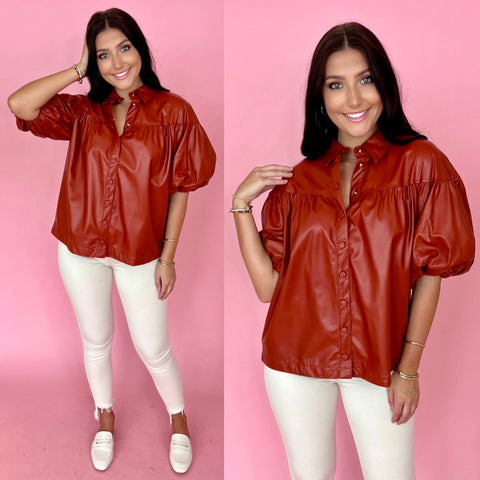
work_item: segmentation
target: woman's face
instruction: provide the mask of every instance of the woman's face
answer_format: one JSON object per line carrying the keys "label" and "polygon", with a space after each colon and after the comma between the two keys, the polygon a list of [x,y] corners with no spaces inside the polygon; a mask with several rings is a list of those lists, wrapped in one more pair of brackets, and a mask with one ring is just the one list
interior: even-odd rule
{"label": "woman's face", "polygon": [[105,30],[98,34],[95,40],[97,62],[100,73],[104,80],[113,86],[119,95],[125,98],[129,93],[142,85],[140,74],[142,64],[140,55],[136,49],[122,31],[113,28]]}
{"label": "woman's face", "polygon": [[372,79],[367,62],[364,56],[359,50],[348,49],[333,53],[327,59],[325,71],[325,83],[323,89],[323,95],[326,112],[331,120],[338,128],[338,140],[341,145],[353,148],[361,144],[369,138],[378,128],[378,121],[383,109],[383,103],[380,95]]}

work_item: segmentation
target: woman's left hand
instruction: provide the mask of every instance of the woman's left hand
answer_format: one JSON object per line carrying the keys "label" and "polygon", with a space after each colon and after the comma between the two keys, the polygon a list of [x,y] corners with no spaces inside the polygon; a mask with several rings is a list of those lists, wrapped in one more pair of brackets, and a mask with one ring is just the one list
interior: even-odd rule
{"label": "woman's left hand", "polygon": [[88,64],[88,60],[89,54],[87,45],[85,39],[81,58],[77,65],[80,69],[82,74],[82,76],[86,76]]}
{"label": "woman's left hand", "polygon": [[406,423],[413,415],[419,403],[420,392],[418,379],[416,380],[409,380],[401,378],[398,374],[393,373],[391,379],[391,384],[387,391],[388,391],[388,399],[392,412],[392,417],[391,422],[400,425]]}
{"label": "woman's left hand", "polygon": [[170,294],[173,291],[176,279],[176,274],[174,266],[167,266],[157,263],[154,276],[155,278],[155,283],[158,293],[158,298],[161,300],[165,300]]}

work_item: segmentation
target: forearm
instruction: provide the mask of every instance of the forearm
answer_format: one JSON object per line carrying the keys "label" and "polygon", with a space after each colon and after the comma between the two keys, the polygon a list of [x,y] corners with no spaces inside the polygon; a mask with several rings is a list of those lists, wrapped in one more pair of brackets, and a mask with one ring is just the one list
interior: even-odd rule
{"label": "forearm", "polygon": [[[234,214],[237,234],[242,256],[258,297],[263,302],[270,302],[278,280],[278,273],[274,270],[272,261],[265,249],[251,212]],[[273,164],[254,168],[238,187],[233,197],[232,208],[239,209],[247,207],[255,198],[278,185],[285,185],[292,176],[293,167]]]}
{"label": "forearm", "polygon": [[[25,120],[33,120],[38,116],[40,108],[45,104],[56,94],[71,84],[78,80],[78,75],[72,67],[67,69],[40,79],[36,80],[25,85],[12,94],[8,99],[8,104],[11,111],[17,116]],[[85,73],[82,70],[82,75]]]}
{"label": "forearm", "polygon": [[[240,213],[234,215],[236,230],[242,256],[248,272],[258,297],[262,302],[270,302],[278,279],[278,273],[274,270],[271,258],[268,255],[264,247],[253,217],[251,213]],[[234,198],[232,208],[242,208],[246,206],[245,202]]]}
{"label": "forearm", "polygon": [[164,237],[165,239],[163,248],[161,256],[162,260],[169,263],[174,261],[176,250],[187,209],[188,201],[188,193],[178,192],[170,195],[169,200],[166,225]]}
{"label": "forearm", "polygon": [[[417,282],[414,289],[410,307],[409,320],[405,339],[411,341],[425,345],[427,340],[438,302],[440,291],[441,278],[437,276],[423,276]],[[415,374],[419,367],[423,349],[421,346],[409,343],[405,343],[401,357],[397,367],[401,371],[408,374]]]}

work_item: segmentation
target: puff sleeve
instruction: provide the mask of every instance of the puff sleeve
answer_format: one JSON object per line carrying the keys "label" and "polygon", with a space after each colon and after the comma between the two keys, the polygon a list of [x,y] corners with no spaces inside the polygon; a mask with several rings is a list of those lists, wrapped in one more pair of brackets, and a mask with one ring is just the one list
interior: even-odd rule
{"label": "puff sleeve", "polygon": [[413,243],[413,261],[411,279],[411,285],[424,274],[429,275],[446,277],[461,274],[468,271],[474,261],[475,243],[471,215],[464,186],[459,177],[449,180],[437,181],[428,187],[424,204],[415,227]]}
{"label": "puff sleeve", "polygon": [[185,103],[182,122],[175,125],[173,136],[175,140],[175,147],[172,160],[170,183],[170,194],[177,192],[187,192],[195,190],[206,185],[213,175],[215,168],[216,154],[203,128],[200,124],[191,106]]}
{"label": "puff sleeve", "polygon": [[261,235],[264,247],[272,260],[273,268],[278,272],[280,272],[286,253],[286,243],[288,236],[287,230],[289,226],[288,219],[290,209],[287,195],[280,192],[274,189],[267,198],[262,209],[262,226]]}
{"label": "puff sleeve", "polygon": [[75,106],[76,96],[65,94],[57,94],[48,101],[45,105],[41,107],[39,115],[36,119],[29,121],[16,117],[16,123],[18,128],[23,131],[29,131],[38,137],[49,138],[56,140],[70,140],[73,128],[75,117]]}

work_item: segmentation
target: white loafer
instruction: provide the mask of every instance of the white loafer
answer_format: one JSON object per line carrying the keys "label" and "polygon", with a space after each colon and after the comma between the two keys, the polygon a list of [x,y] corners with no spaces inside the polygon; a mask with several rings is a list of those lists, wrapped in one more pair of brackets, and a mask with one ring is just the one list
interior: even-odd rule
{"label": "white loafer", "polygon": [[171,438],[169,459],[173,470],[177,473],[185,473],[189,468],[192,462],[193,457],[192,452],[192,448],[190,440],[188,436],[183,434],[174,433]]}
{"label": "white loafer", "polygon": [[113,459],[114,453],[114,445],[113,436],[111,432],[105,431],[99,431],[95,436],[91,446],[91,458],[95,469],[102,471],[107,469],[111,463]]}

